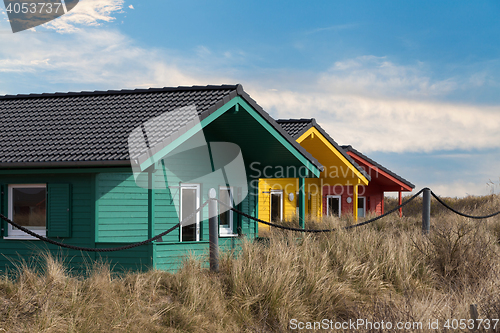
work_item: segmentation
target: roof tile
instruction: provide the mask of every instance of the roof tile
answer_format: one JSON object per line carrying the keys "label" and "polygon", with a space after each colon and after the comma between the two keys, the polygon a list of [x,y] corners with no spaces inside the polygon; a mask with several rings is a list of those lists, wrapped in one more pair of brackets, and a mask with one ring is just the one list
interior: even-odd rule
{"label": "roof tile", "polygon": [[[11,96],[0,96],[0,159],[0,163],[11,162],[57,162],[76,161],[125,160],[129,158],[127,141],[129,133],[140,124],[165,112],[189,105],[196,105],[199,114],[207,111],[215,105],[223,105],[224,101],[228,101],[232,92],[236,95],[236,85],[226,86],[186,87],[138,90],[104,91],[72,93],[49,93]],[[186,123],[180,112],[174,124],[170,124],[169,131],[173,132]]]}

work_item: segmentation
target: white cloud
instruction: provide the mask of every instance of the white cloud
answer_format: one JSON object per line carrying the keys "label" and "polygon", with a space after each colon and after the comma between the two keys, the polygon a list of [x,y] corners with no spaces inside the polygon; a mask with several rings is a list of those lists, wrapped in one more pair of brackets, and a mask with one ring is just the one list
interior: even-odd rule
{"label": "white cloud", "polygon": [[128,8],[133,9],[135,9],[132,4],[128,6]]}
{"label": "white cloud", "polygon": [[121,11],[123,7],[124,0],[80,0],[78,4],[70,11],[66,14],[58,18],[43,25],[45,28],[52,29],[60,33],[70,33],[78,31],[81,26],[98,26],[102,24],[102,22],[110,22],[115,20],[114,14]]}
{"label": "white cloud", "polygon": [[[315,118],[322,127],[340,144],[350,144],[364,152],[376,151],[397,152],[489,148],[500,147],[500,106],[469,105],[442,101],[446,95],[464,88],[463,83],[458,79],[452,79],[433,81],[426,75],[423,66],[407,67],[394,64],[386,59],[368,56],[336,63],[329,71],[315,75],[290,74],[280,78],[283,83],[261,81],[246,87],[259,104],[278,118]],[[287,82],[292,82],[294,86],[289,86]]]}
{"label": "white cloud", "polygon": [[479,184],[473,182],[461,181],[455,181],[457,182],[445,183],[438,183],[427,185],[435,193],[440,196],[451,197],[463,197],[469,195],[482,195],[491,194],[491,191],[495,189],[492,188],[485,183]]}
{"label": "white cloud", "polygon": [[[245,56],[237,51],[215,52],[201,45],[188,57],[177,54],[173,56],[166,50],[139,48],[133,41],[116,31],[89,28],[77,30],[79,25],[93,25],[114,20],[113,14],[123,9],[123,0],[83,0],[68,14],[54,21],[52,28],[58,31],[74,31],[71,35],[41,33],[3,34],[0,55],[0,72],[6,73],[27,72],[50,83],[90,84],[99,89],[169,86],[241,82],[256,101],[277,118],[291,118],[314,117],[325,130],[339,143],[352,145],[363,152],[379,151],[396,152],[486,148],[500,147],[500,108],[459,104],[438,101],[450,93],[464,88],[465,81],[474,86],[482,83],[483,73],[462,79],[433,80],[422,62],[412,66],[398,65],[383,57],[366,56],[336,62],[324,73],[305,73],[290,71],[280,75],[270,72],[258,73],[233,69],[235,55]],[[252,80],[241,80],[254,76]]]}
{"label": "white cloud", "polygon": [[[90,28],[74,32],[70,35],[62,35],[54,33],[32,33],[6,34],[0,35],[2,46],[0,50],[0,73],[5,73],[0,79],[0,86],[4,85],[12,87],[16,80],[8,76],[17,73],[25,73],[29,75],[40,84],[49,88],[43,88],[45,92],[53,91],[53,86],[62,86],[83,87],[78,89],[85,89],[90,86],[96,89],[114,89],[159,87],[168,86],[214,84],[228,82],[221,76],[194,68],[184,68],[178,63],[185,60],[170,55],[167,50],[147,49],[136,46],[134,41],[116,31]],[[7,93],[28,93],[34,91],[24,91],[10,91]]]}
{"label": "white cloud", "polygon": [[326,72],[319,75],[318,84],[322,87],[336,92],[336,94],[350,94],[354,93],[372,97],[387,96],[423,97],[438,96],[445,94],[457,88],[458,84],[455,80],[451,79],[433,82],[425,73],[425,69],[423,63],[416,66],[400,66],[389,61],[384,57],[365,56],[343,61],[335,62],[333,66]]}

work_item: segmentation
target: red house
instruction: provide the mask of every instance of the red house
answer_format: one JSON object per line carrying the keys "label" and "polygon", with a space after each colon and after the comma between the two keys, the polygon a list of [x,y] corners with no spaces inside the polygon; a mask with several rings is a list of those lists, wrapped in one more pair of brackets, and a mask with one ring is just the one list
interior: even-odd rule
{"label": "red house", "polygon": [[[402,192],[411,192],[415,187],[413,184],[356,150],[351,146],[341,146],[353,160],[372,178],[367,186],[358,185],[358,217],[365,217],[367,212],[371,212],[380,215],[384,213],[384,192],[399,192],[399,204],[402,200]],[[353,206],[352,198],[353,196],[353,190],[352,186],[325,186],[323,189],[323,214],[329,215],[352,214]],[[402,210],[400,209],[400,216],[402,216]]]}

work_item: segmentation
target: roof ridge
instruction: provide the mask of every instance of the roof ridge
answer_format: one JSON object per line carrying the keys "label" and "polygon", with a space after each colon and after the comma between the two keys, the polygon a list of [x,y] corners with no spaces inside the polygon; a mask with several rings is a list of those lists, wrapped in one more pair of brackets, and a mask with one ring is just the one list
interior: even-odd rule
{"label": "roof ridge", "polygon": [[290,118],[292,119],[281,119],[275,120],[279,123],[292,122],[314,122],[315,120],[315,118],[304,118],[296,119]]}
{"label": "roof ridge", "polygon": [[217,90],[232,89],[239,91],[243,90],[241,84],[227,85],[229,84],[223,84],[221,85],[213,85],[199,86],[195,85],[191,86],[166,87],[160,88],[144,88],[113,90],[100,91],[100,90],[91,91],[69,92],[39,93],[8,95],[0,95],[0,99],[18,99],[29,98],[62,97],[87,96],[100,95],[119,95],[126,94],[149,93],[183,91]]}

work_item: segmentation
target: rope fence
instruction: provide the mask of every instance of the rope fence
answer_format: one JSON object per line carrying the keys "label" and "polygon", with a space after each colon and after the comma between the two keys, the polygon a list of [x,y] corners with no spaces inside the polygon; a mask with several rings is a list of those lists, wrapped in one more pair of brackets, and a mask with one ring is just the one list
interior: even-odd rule
{"label": "rope fence", "polygon": [[0,218],[13,226],[34,237],[45,242],[61,247],[80,251],[93,252],[109,252],[125,250],[133,248],[144,245],[159,239],[164,236],[168,234],[179,227],[184,221],[192,218],[199,212],[208,204],[209,200],[208,200],[199,207],[199,208],[184,219],[169,229],[153,237],[143,241],[118,247],[110,248],[93,248],[81,247],[63,243],[53,240],[35,233],[32,231],[20,225],[9,219],[2,214],[0,214]]}
{"label": "rope fence", "polygon": [[448,205],[433,192],[431,190],[431,195],[442,205],[449,210],[461,216],[474,219],[484,219],[492,217],[497,215],[500,214],[500,211],[487,215],[483,216],[474,216],[459,212]]}
{"label": "rope fence", "polygon": [[[272,223],[254,217],[250,215],[236,209],[232,207],[217,199],[216,200],[222,205],[236,213],[243,216],[255,221],[274,227],[281,229],[300,232],[309,233],[319,233],[332,232],[338,229],[306,229],[290,227]],[[393,213],[413,200],[422,193],[424,189],[422,189],[406,201],[400,205],[381,215],[366,221],[353,225],[344,227],[342,229],[346,230],[369,224],[378,220],[384,217]]]}
{"label": "rope fence", "polygon": [[[237,214],[257,222],[277,228],[291,231],[307,233],[323,233],[336,231],[339,229],[310,229],[296,228],[277,224],[259,219],[228,205],[225,203],[215,198],[209,198],[201,206],[188,216],[178,223],[169,229],[153,237],[143,241],[118,247],[108,248],[92,248],[76,246],[59,242],[49,238],[40,235],[16,223],[0,213],[0,219],[5,221],[14,227],[42,241],[61,247],[80,251],[95,252],[109,252],[125,250],[144,245],[159,239],[173,231],[181,226],[183,222],[191,219],[198,213],[210,202],[216,202]],[[430,213],[430,194],[442,205],[454,213],[468,218],[477,219],[486,219],[500,214],[500,211],[484,216],[473,216],[458,211],[448,205],[433,192],[428,188],[424,188],[398,206],[377,217],[352,225],[341,228],[347,230],[370,224],[395,212],[409,203],[424,192],[423,213],[423,220],[425,219],[425,215]],[[208,214],[214,218],[217,214],[214,209]],[[427,233],[429,221],[427,219]]]}

